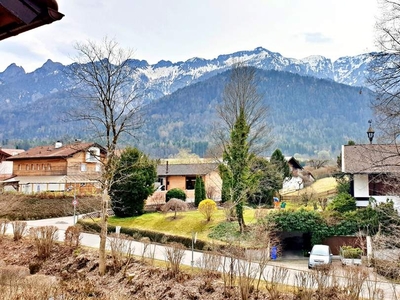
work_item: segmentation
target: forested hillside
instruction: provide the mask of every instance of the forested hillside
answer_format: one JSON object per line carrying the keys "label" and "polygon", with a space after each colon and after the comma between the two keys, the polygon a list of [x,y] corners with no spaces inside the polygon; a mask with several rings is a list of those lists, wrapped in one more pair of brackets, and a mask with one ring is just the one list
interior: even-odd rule
{"label": "forested hillside", "polygon": [[[259,90],[265,97],[265,104],[270,107],[270,116],[268,121],[272,130],[271,135],[275,143],[271,149],[266,149],[266,154],[270,153],[278,146],[287,156],[296,153],[314,155],[319,151],[324,150],[334,154],[340,151],[340,146],[350,139],[366,143],[366,136],[365,132],[371,115],[370,102],[372,95],[365,89],[361,92],[360,88],[348,86],[331,81],[302,76],[285,72],[259,70],[260,81]],[[223,89],[228,79],[229,72],[225,72],[207,80],[179,90],[150,104],[147,111],[148,121],[144,128],[140,143],[146,145],[153,155],[159,157],[164,157],[176,152],[178,148],[188,148],[201,155],[205,155],[206,145],[211,143],[210,134],[213,124],[216,119],[215,107],[221,100]]]}
{"label": "forested hillside", "polygon": [[[352,87],[332,81],[297,75],[292,73],[277,71],[268,71],[259,69],[259,90],[264,96],[265,104],[270,107],[270,115],[268,121],[272,130],[271,136],[275,143],[270,149],[265,149],[265,155],[269,154],[276,148],[280,148],[285,155],[301,154],[314,155],[323,149],[334,155],[340,151],[340,146],[350,139],[366,143],[367,120],[371,119],[370,101],[372,96],[364,87],[362,94],[359,87]],[[215,107],[221,100],[224,87],[229,77],[229,70],[203,81],[184,87],[169,95],[148,103],[145,110],[146,125],[137,133],[138,139],[125,139],[124,144],[137,146],[154,157],[167,157],[176,153],[182,148],[186,148],[202,156],[206,155],[208,147],[213,143],[211,136],[212,126],[216,119]],[[39,70],[47,75],[43,77],[37,72],[26,75],[24,86],[28,92],[27,86],[43,86],[43,92],[33,95],[27,92],[16,99],[7,95],[14,95],[18,84],[8,84],[18,78],[20,71],[16,66],[14,75],[3,79],[2,97],[6,99],[0,108],[0,122],[2,129],[0,133],[1,144],[28,148],[40,144],[53,143],[56,139],[66,142],[76,139],[94,140],[94,135],[81,123],[64,123],[65,115],[74,107],[80,107],[80,100],[72,97],[68,90],[59,90],[51,87],[46,78],[50,76],[51,82],[66,80],[59,69],[60,65],[49,63],[47,71]]]}

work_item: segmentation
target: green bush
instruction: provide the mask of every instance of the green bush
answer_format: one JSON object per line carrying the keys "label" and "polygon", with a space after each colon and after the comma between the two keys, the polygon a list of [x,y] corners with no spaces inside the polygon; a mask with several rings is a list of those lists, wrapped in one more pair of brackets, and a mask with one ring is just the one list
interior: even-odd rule
{"label": "green bush", "polygon": [[[192,244],[192,238],[179,236],[168,235],[161,232],[158,232],[127,227],[120,227],[120,233],[128,235],[134,237],[147,237],[154,243],[165,243],[176,242],[182,244],[187,248],[191,248]],[[78,220],[78,223],[87,231],[100,232],[101,228],[99,224],[94,222],[86,222],[82,220]],[[197,239],[194,248],[198,250],[202,250],[207,249],[208,245],[207,242]],[[108,225],[108,233],[115,233],[117,227],[113,225]]]}
{"label": "green bush", "polygon": [[346,193],[341,193],[336,196],[328,206],[328,209],[336,211],[342,213],[350,211],[356,210],[356,200],[350,194]]}
{"label": "green bush", "polygon": [[354,248],[351,246],[342,246],[341,249],[341,256],[344,258],[356,259],[360,259],[362,255],[363,252],[362,249],[358,248],[359,247]]}
{"label": "green bush", "polygon": [[172,198],[176,198],[185,201],[186,199],[186,193],[181,189],[177,188],[173,188],[173,189],[167,191],[166,196],[166,202],[167,202]]}
{"label": "green bush", "polygon": [[330,236],[347,235],[352,235],[358,231],[357,222],[354,220],[337,220],[328,224],[327,220],[324,216],[328,216],[327,212],[321,213],[314,211],[309,211],[302,209],[294,211],[292,210],[279,210],[269,213],[266,217],[266,221],[275,225],[278,230],[289,232],[302,232],[311,234],[311,240],[312,244],[317,244],[322,242],[326,238]]}

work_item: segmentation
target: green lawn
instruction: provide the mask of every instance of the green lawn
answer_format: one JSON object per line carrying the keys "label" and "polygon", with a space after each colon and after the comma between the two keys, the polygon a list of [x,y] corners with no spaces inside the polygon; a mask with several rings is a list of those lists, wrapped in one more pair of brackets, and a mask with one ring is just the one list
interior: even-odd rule
{"label": "green lawn", "polygon": [[[162,232],[168,234],[188,237],[192,237],[192,232],[196,232],[199,239],[206,241],[212,241],[207,237],[212,228],[220,223],[225,221],[225,215],[223,210],[219,209],[213,216],[212,220],[210,222],[206,222],[205,217],[197,211],[179,212],[176,219],[173,219],[174,214],[172,212],[165,214],[157,212],[153,213],[147,213],[137,217],[121,218],[113,217],[109,218],[109,224],[116,226],[130,227],[139,229]],[[255,214],[255,210],[249,208],[244,211],[244,217],[246,224],[254,223],[256,221]]]}

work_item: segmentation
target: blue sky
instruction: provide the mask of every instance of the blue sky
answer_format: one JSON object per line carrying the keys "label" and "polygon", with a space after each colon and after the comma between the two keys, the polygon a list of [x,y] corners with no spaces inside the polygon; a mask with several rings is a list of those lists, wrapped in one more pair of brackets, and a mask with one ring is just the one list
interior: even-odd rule
{"label": "blue sky", "polygon": [[334,60],[340,57],[355,55],[376,50],[374,46],[374,25],[379,12],[376,0],[208,0],[57,0],[60,12],[66,15],[62,20],[2,41],[0,45],[0,73],[13,62],[22,67],[29,73],[44,64],[47,59],[67,64],[73,61],[69,58],[75,56],[74,42],[80,42],[90,39],[99,41],[106,36],[113,38],[126,48],[132,48],[135,52],[134,58],[147,60],[151,65],[163,59],[175,62],[197,57],[210,59],[219,55],[244,50],[251,50],[260,46],[288,57],[300,59],[312,55],[322,55]]}

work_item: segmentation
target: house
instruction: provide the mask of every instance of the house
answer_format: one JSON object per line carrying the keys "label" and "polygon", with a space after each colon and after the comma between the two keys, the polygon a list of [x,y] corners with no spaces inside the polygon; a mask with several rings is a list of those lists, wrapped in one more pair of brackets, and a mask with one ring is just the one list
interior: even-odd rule
{"label": "house", "polygon": [[0,40],[14,36],[33,29],[62,19],[64,15],[58,11],[58,3],[54,0],[28,0],[30,1],[22,0],[14,0],[10,1],[0,0]]}
{"label": "house", "polygon": [[106,156],[106,150],[101,146],[95,143],[88,143],[76,142],[65,146],[61,142],[57,142],[53,145],[47,146],[39,146],[5,159],[13,163],[13,177],[2,181],[5,190],[15,190],[24,193],[33,193],[47,191],[73,191],[79,193],[90,193],[95,191],[100,187],[99,180],[101,176],[102,168],[102,162]]}
{"label": "house", "polygon": [[12,177],[13,169],[13,162],[11,161],[7,161],[5,160],[9,157],[14,156],[25,151],[22,149],[12,149],[0,148],[0,180],[3,180]]}
{"label": "house", "polygon": [[[164,164],[157,165],[158,189],[148,201],[148,205],[153,200],[162,198],[159,195],[164,195],[169,189],[178,188],[184,190],[187,196],[187,202],[194,202],[194,194],[196,177],[199,176],[203,179],[207,196],[207,197],[217,201],[221,201],[221,192],[222,180],[218,171],[218,163],[196,163],[174,164],[169,164],[168,161]],[[163,202],[166,197],[162,197]]]}
{"label": "house", "polygon": [[308,185],[315,181],[315,180],[312,174],[304,169],[298,161],[293,157],[292,156],[289,160],[288,158],[288,164],[290,169],[291,177],[287,178],[283,181],[283,186],[282,191],[292,191],[296,190],[303,189],[305,185]]}
{"label": "house", "polygon": [[346,145],[342,146],[342,172],[351,175],[351,195],[357,199],[357,206],[364,207],[369,204],[369,200],[372,196],[378,202],[384,202],[388,199],[393,200],[395,208],[400,209],[400,146],[396,145],[370,144],[365,144],[361,145]]}

